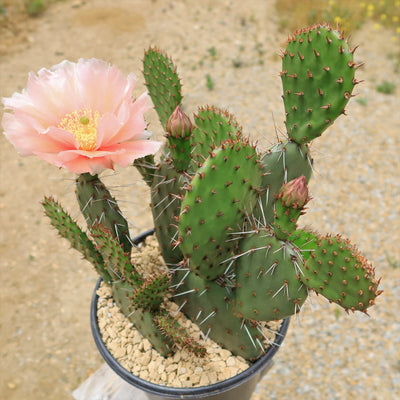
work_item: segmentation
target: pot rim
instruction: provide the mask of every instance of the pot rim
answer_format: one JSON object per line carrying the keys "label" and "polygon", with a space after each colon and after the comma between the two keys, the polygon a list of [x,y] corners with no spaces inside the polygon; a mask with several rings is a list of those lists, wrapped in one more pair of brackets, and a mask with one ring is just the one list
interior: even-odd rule
{"label": "pot rim", "polygon": [[[185,388],[178,388],[156,384],[145,380],[133,374],[120,365],[117,361],[111,354],[102,339],[98,324],[97,314],[98,296],[96,292],[102,282],[102,278],[99,278],[96,284],[92,298],[90,313],[90,319],[92,334],[96,345],[101,355],[105,361],[114,372],[127,382],[149,393],[161,395],[182,396],[193,395],[209,395],[216,392],[221,392],[229,390],[241,384],[251,378],[253,375],[263,371],[263,367],[269,365],[273,357],[278,350],[286,335],[289,326],[290,318],[285,318],[282,323],[279,331],[276,335],[274,342],[267,350],[264,355],[259,358],[245,370],[234,376],[223,381],[204,386]],[[137,244],[144,240],[147,236],[152,234],[155,230],[151,229],[134,238],[133,243]]]}

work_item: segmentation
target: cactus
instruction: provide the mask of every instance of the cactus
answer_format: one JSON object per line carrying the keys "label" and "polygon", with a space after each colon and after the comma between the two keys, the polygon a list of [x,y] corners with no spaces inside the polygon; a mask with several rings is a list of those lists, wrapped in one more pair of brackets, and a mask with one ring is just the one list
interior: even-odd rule
{"label": "cactus", "polygon": [[149,156],[136,160],[134,164],[151,189],[151,205],[156,236],[169,272],[144,277],[137,271],[131,257],[132,242],[126,221],[115,200],[97,175],[81,174],[77,180],[77,194],[79,205],[88,225],[88,236],[53,201],[45,200],[44,205],[47,214],[58,231],[94,265],[107,284],[111,285],[115,301],[132,322],[162,355],[170,355],[177,345],[203,357],[205,352],[164,309],[163,298],[168,295],[185,315],[200,327],[204,334],[234,353],[255,361],[265,350],[266,345],[262,331],[262,322],[285,318],[298,313],[311,292],[317,292],[346,310],[366,312],[380,292],[374,269],[350,242],[338,235],[322,235],[296,226],[309,200],[307,184],[311,178],[313,166],[309,143],[320,135],[342,114],[357,82],[354,76],[357,66],[353,60],[353,53],[343,35],[327,25],[317,25],[301,30],[289,37],[287,47],[282,53],[282,70],[283,100],[286,116],[287,139],[261,151],[250,142],[233,116],[226,111],[212,106],[200,107],[192,119],[182,111],[181,83],[172,60],[155,47],[146,51],[144,59],[144,78],[166,138],[163,154],[158,161]]}
{"label": "cactus", "polygon": [[349,239],[344,239],[339,235],[333,236],[327,235],[315,238],[312,243],[313,250],[308,250],[309,256],[303,269],[303,273],[300,277],[301,281],[308,287],[318,293],[326,297],[329,301],[337,303],[345,309],[353,311],[357,310],[366,312],[368,307],[374,304],[374,299],[379,292],[378,287],[379,281],[375,279],[374,269],[360,253],[356,247],[350,243]]}
{"label": "cactus", "polygon": [[342,33],[335,31],[330,27],[317,25],[310,28],[302,29],[289,38],[287,47],[282,55],[282,65],[283,69],[281,75],[284,93],[283,97],[286,115],[286,125],[289,137],[297,143],[307,143],[321,135],[326,128],[341,114],[345,113],[345,106],[351,97],[354,85],[358,83],[354,76],[357,66],[353,60],[354,50],[350,49]]}
{"label": "cactus", "polygon": [[303,261],[295,246],[289,241],[283,241],[278,239],[275,234],[265,229],[261,230],[243,239],[240,249],[243,254],[238,258],[237,275],[236,311],[241,318],[254,319],[265,321],[285,318],[297,313],[306,299],[308,294],[307,288],[299,278],[303,268]]}
{"label": "cactus", "polygon": [[181,206],[181,211],[179,223],[180,247],[191,270],[206,280],[213,280],[224,273],[225,266],[223,262],[233,252],[233,243],[227,241],[229,233],[234,230],[251,210],[257,199],[257,188],[261,181],[261,172],[255,149],[246,142],[239,139],[236,141],[227,140],[218,148],[213,151],[193,178],[187,188],[187,192]]}
{"label": "cactus", "polygon": [[101,254],[87,235],[61,206],[60,204],[51,197],[46,197],[42,203],[45,210],[45,214],[49,217],[53,226],[57,228],[60,235],[70,241],[71,246],[82,254],[83,258],[90,262],[94,267],[97,272],[102,278],[106,282],[110,284],[114,280],[108,271],[107,267]]}

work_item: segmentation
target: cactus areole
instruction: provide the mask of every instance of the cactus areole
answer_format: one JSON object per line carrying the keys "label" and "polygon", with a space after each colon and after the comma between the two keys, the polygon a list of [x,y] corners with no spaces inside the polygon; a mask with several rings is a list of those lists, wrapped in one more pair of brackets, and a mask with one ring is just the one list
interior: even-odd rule
{"label": "cactus areole", "polygon": [[[187,338],[185,331],[165,309],[163,299],[168,295],[186,316],[199,326],[205,337],[249,361],[255,361],[265,353],[269,345],[261,330],[265,321],[283,319],[298,313],[310,294],[315,292],[348,311],[367,312],[381,292],[375,270],[355,246],[338,234],[321,234],[298,226],[299,218],[311,203],[307,184],[312,177],[313,165],[309,144],[323,133],[342,114],[356,84],[354,54],[343,34],[328,25],[317,25],[297,31],[289,37],[287,46],[282,52],[282,79],[287,138],[266,149],[257,148],[243,132],[242,128],[230,112],[211,106],[200,107],[193,116],[186,115],[182,102],[181,83],[174,62],[157,48],[150,48],[144,53],[143,66],[144,79],[167,141],[157,161],[152,154],[136,159],[134,165],[150,188],[154,228],[161,253],[170,272],[146,276],[137,270],[131,252],[133,244],[127,222],[116,200],[97,174],[81,172],[76,179],[76,194],[79,206],[88,226],[87,232],[81,229],[60,204],[50,197],[44,200],[43,205],[52,224],[96,269],[105,283],[111,287],[115,301],[126,316],[162,356],[171,356],[176,348],[182,347],[200,357],[208,356],[200,343]],[[80,124],[90,123],[81,117]]]}

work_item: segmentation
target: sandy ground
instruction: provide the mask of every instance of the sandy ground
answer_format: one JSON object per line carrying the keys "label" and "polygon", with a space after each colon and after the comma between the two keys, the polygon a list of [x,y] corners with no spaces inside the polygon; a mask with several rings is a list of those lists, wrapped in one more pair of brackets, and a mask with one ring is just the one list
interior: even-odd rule
{"label": "sandy ground", "polygon": [[[293,323],[285,343],[277,357],[275,366],[259,387],[253,399],[392,399],[400,390],[400,332],[398,312],[400,297],[400,235],[398,227],[400,215],[399,116],[400,77],[395,71],[393,55],[399,52],[399,47],[390,41],[391,33],[383,30],[377,32],[367,26],[352,35],[352,43],[361,45],[356,58],[367,63],[357,77],[366,81],[357,88],[359,102],[353,99],[348,108],[348,116],[342,118],[311,146],[317,169],[310,188],[314,198],[303,221],[323,232],[342,232],[355,241],[377,267],[384,291],[369,319],[363,316],[349,316],[316,297]],[[0,96],[8,96],[25,86],[28,72],[51,66],[65,59],[97,57],[118,65],[126,74],[133,71],[140,77],[136,96],[143,91],[140,58],[148,45],[157,45],[173,56],[184,84],[185,104],[187,112],[195,111],[199,105],[212,104],[229,109],[261,146],[274,142],[283,131],[283,108],[280,97],[280,63],[277,54],[289,32],[277,32],[277,18],[272,0],[248,0],[245,7],[240,1],[148,0],[93,0],[56,2],[41,18],[19,26],[22,39],[8,35],[0,49]],[[4,283],[0,295],[0,398],[10,400],[71,399],[71,392],[102,364],[90,334],[89,319],[89,304],[96,278],[95,272],[56,235],[43,215],[40,202],[44,195],[54,194],[75,217],[79,216],[73,193],[73,176],[68,172],[57,169],[35,158],[20,158],[2,135],[0,141],[0,224],[1,277]],[[114,186],[114,192],[127,212],[133,234],[151,227],[147,189],[133,169],[104,174],[105,182]],[[377,93],[376,87],[384,78],[397,84],[397,93],[390,95]],[[149,112],[150,129],[158,135],[159,126],[153,112]],[[215,83],[213,91],[206,87],[206,73]]]}

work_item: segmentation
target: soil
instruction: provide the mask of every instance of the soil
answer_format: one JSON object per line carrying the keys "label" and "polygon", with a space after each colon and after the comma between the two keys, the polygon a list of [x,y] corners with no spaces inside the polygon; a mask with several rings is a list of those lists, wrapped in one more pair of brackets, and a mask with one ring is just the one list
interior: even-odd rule
{"label": "soil", "polygon": [[[358,78],[366,81],[357,87],[358,96],[349,103],[346,117],[341,117],[312,147],[315,164],[315,175],[311,184],[312,201],[302,221],[323,232],[342,232],[353,240],[377,268],[384,291],[371,311],[371,319],[358,315],[348,316],[332,305],[315,297],[292,324],[282,349],[277,356],[275,366],[264,379],[253,399],[341,398],[392,399],[400,389],[400,330],[398,319],[400,268],[400,230],[399,132],[400,76],[395,71],[400,48],[398,42],[391,42],[392,32],[366,25],[352,35],[351,42],[360,46],[356,53],[357,61],[367,62],[358,72]],[[227,1],[163,0],[66,0],[54,3],[39,17],[31,19],[17,10],[1,23],[0,66],[0,97],[9,96],[25,87],[29,71],[51,66],[63,60],[96,57],[117,65],[124,73],[135,72],[139,78],[136,96],[144,90],[141,74],[141,58],[148,45],[157,45],[173,57],[184,85],[184,104],[188,113],[195,112],[199,105],[213,104],[230,110],[261,147],[275,142],[284,132],[284,114],[280,96],[280,60],[277,51],[284,45],[288,32],[278,31],[278,18],[272,0]],[[4,283],[0,295],[0,397],[8,400],[71,399],[71,392],[103,363],[91,337],[89,322],[89,304],[97,277],[95,271],[59,238],[44,217],[40,202],[44,195],[54,194],[81,223],[73,191],[74,177],[67,171],[57,169],[36,158],[20,158],[4,136],[0,136],[0,233],[1,275]],[[147,188],[133,168],[103,173],[103,181],[111,186],[130,222],[133,235],[152,226]],[[392,82],[398,87],[392,95],[377,93],[376,86],[384,80]],[[148,115],[149,127],[157,138],[161,138],[159,125],[152,110]],[[3,5],[20,3],[3,1]]]}

